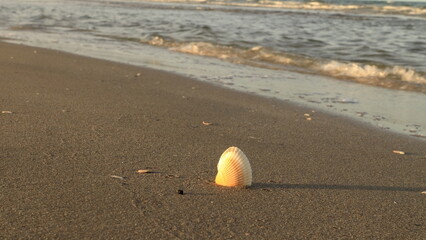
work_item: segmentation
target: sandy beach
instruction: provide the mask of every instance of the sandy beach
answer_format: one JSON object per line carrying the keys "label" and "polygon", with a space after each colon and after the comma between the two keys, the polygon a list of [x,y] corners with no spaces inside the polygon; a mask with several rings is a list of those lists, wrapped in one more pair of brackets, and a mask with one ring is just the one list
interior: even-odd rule
{"label": "sandy beach", "polygon": [[[288,103],[233,91],[169,73],[68,54],[56,51],[5,43],[0,43],[0,175],[0,239],[424,239],[426,232],[426,184],[426,141],[383,131],[342,118]],[[213,183],[220,154],[230,146],[239,146],[249,158],[253,171],[253,186],[247,189],[218,187]],[[150,169],[153,173],[137,174],[139,169]],[[393,150],[405,151],[404,155],[393,153]]]}

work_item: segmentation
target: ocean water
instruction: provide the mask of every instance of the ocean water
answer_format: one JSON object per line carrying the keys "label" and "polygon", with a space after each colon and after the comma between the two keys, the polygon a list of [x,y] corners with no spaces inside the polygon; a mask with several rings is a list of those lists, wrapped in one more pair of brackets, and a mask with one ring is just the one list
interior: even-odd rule
{"label": "ocean water", "polygon": [[0,0],[0,37],[11,41],[37,46],[58,49],[75,53],[170,71],[239,90],[298,103],[364,121],[379,127],[426,139],[426,1],[349,1],[329,0],[318,1],[280,0],[127,0],[27,0],[15,1]]}

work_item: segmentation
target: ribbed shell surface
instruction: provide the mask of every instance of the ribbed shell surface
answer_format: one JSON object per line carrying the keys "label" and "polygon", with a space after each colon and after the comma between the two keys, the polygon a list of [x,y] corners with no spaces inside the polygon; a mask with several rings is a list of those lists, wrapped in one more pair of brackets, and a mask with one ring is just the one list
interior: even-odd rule
{"label": "ribbed shell surface", "polygon": [[233,186],[250,186],[252,183],[252,170],[248,159],[244,153],[237,147],[229,147],[221,156],[217,166],[218,172],[215,182],[219,185],[232,187]]}

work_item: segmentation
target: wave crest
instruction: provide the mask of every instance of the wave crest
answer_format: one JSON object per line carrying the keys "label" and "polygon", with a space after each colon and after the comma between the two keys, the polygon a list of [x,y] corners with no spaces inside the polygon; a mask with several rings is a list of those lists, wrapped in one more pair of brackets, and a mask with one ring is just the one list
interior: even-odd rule
{"label": "wave crest", "polygon": [[378,81],[381,79],[390,78],[388,79],[399,80],[412,83],[422,84],[426,84],[426,78],[422,77],[419,73],[412,69],[399,66],[387,67],[382,69],[374,65],[364,65],[356,63],[343,63],[335,61],[330,62],[320,66],[319,70],[330,74],[334,76],[343,77],[348,77],[358,79],[364,79],[364,81],[370,80],[374,80]]}
{"label": "wave crest", "polygon": [[141,40],[142,43],[165,48],[174,51],[189,54],[216,58],[234,63],[248,65],[276,70],[281,70],[294,71],[298,72],[320,74],[340,79],[349,80],[361,83],[390,88],[417,91],[426,93],[426,81],[425,74],[417,72],[413,69],[397,66],[390,66],[380,67],[374,64],[363,64],[352,62],[327,61],[322,59],[316,59],[298,55],[273,51],[267,48],[260,46],[256,46],[248,49],[244,49],[230,46],[217,45],[207,42],[178,42],[164,39],[158,35],[146,40]]}

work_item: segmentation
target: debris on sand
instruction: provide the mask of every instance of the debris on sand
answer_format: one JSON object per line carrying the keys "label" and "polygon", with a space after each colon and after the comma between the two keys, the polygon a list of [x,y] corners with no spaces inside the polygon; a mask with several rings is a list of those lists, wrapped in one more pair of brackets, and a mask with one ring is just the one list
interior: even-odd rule
{"label": "debris on sand", "polygon": [[111,178],[120,179],[120,180],[124,180],[124,177],[119,176],[115,175],[110,175]]}
{"label": "debris on sand", "polygon": [[213,125],[213,123],[204,121],[202,121],[202,124],[206,126]]}

